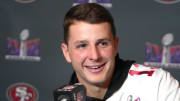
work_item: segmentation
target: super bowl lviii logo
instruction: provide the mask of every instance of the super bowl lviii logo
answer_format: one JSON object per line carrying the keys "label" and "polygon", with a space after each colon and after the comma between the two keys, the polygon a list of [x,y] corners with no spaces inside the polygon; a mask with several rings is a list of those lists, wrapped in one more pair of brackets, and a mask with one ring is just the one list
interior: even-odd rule
{"label": "super bowl lviii logo", "polygon": [[110,8],[112,7],[112,3],[111,0],[75,0],[75,3],[73,3],[73,6],[77,5],[81,3],[97,3],[105,7]]}
{"label": "super bowl lviii logo", "polygon": [[34,2],[36,0],[15,0],[16,2],[25,4]]}
{"label": "super bowl lviii logo", "polygon": [[157,2],[164,4],[174,4],[180,2],[180,0],[154,0]]}
{"label": "super bowl lviii logo", "polygon": [[37,101],[39,97],[39,95],[37,91],[32,85],[25,83],[17,83],[12,85],[8,88],[7,92],[7,96],[9,100],[10,101]]}
{"label": "super bowl lviii logo", "polygon": [[168,68],[179,68],[180,70],[180,45],[172,46],[170,46],[174,40],[174,38],[173,34],[169,33],[167,34],[165,34],[162,39],[162,43],[163,47],[162,46],[161,52],[158,46],[154,44],[147,42],[146,45],[146,62],[143,64],[148,65],[149,65],[161,67]]}
{"label": "super bowl lviii logo", "polygon": [[13,39],[9,37],[7,40],[7,49],[5,59],[10,60],[25,60],[36,61],[40,61],[39,52],[39,46],[40,40],[38,39],[31,40],[27,40],[30,34],[29,35],[29,31],[28,29],[24,29],[20,34],[20,40],[18,44],[18,41]]}

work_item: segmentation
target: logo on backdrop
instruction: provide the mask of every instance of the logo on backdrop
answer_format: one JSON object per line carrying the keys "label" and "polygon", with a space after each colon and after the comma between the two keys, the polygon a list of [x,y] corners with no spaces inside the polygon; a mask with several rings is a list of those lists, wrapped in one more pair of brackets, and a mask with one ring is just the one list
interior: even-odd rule
{"label": "logo on backdrop", "polygon": [[25,3],[23,4],[30,3],[31,3],[35,1],[36,0],[14,0],[19,3]]}
{"label": "logo on backdrop", "polygon": [[146,45],[146,62],[143,64],[148,65],[149,65],[161,67],[166,68],[179,68],[180,70],[180,45],[172,46],[171,45],[174,40],[174,37],[172,33],[168,33],[164,35],[162,39],[162,44],[163,48],[161,49],[161,53],[158,46],[154,44],[147,42]]}
{"label": "logo on backdrop", "polygon": [[157,2],[164,4],[174,4],[180,2],[180,0],[154,0]]}
{"label": "logo on backdrop", "polygon": [[7,56],[6,54],[5,59],[10,60],[23,60],[36,61],[40,61],[39,52],[39,46],[40,40],[38,39],[31,40],[27,40],[30,34],[29,35],[29,31],[28,29],[24,29],[20,34],[20,43],[18,43],[18,41],[11,38],[9,38],[7,39],[8,43],[7,48]]}
{"label": "logo on backdrop", "polygon": [[9,100],[10,101],[37,101],[39,97],[39,95],[37,91],[32,85],[25,83],[17,83],[12,85],[8,88],[7,92],[7,96]]}
{"label": "logo on backdrop", "polygon": [[73,6],[77,5],[81,3],[97,3],[105,7],[109,8],[113,7],[112,6],[111,0],[75,0],[75,3],[73,3]]}

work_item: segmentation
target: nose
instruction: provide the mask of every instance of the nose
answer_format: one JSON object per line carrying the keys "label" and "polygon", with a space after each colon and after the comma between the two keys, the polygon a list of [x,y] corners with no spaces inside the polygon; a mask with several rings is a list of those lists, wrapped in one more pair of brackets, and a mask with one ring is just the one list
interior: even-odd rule
{"label": "nose", "polygon": [[95,46],[93,46],[92,48],[91,46],[91,50],[90,48],[88,54],[89,52],[89,58],[90,60],[95,62],[99,61],[100,57],[100,53],[99,49]]}

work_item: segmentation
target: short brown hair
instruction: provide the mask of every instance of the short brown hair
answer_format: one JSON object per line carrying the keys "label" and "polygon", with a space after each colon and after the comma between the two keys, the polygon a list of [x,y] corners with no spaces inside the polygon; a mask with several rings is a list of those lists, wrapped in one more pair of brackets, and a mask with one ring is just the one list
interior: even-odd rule
{"label": "short brown hair", "polygon": [[69,37],[68,32],[69,34],[69,30],[70,24],[71,26],[74,22],[75,21],[83,21],[93,24],[95,24],[104,22],[108,22],[110,24],[113,35],[114,37],[116,32],[113,19],[109,11],[100,5],[95,3],[83,3],[81,4],[80,4],[71,8],[66,14],[64,20],[64,25],[63,23],[64,31],[64,41],[67,45],[68,43],[68,39]]}

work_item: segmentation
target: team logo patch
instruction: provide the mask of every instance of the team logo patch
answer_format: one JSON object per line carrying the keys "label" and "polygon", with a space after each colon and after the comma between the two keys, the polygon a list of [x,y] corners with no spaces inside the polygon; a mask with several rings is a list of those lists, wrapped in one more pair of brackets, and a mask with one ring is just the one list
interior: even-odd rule
{"label": "team logo patch", "polygon": [[73,6],[77,5],[81,3],[97,3],[105,7],[109,8],[113,7],[112,6],[111,0],[75,0],[75,3],[73,3]]}
{"label": "team logo patch", "polygon": [[165,34],[162,39],[162,43],[163,47],[160,52],[159,47],[155,44],[154,44],[147,42],[146,45],[146,62],[143,64],[147,65],[150,65],[159,67],[170,68],[179,68],[180,70],[180,45],[172,46],[170,46],[174,40],[174,37],[172,33],[167,33],[169,34]]}
{"label": "team logo patch", "polygon": [[157,2],[164,4],[174,4],[180,2],[180,0],[154,0]]}
{"label": "team logo patch", "polygon": [[13,39],[9,37],[7,40],[8,46],[7,44],[7,49],[5,59],[10,60],[23,60],[36,61],[40,61],[39,52],[39,46],[40,40],[38,39],[31,40],[27,40],[30,34],[29,35],[29,31],[28,29],[24,29],[20,34],[20,43],[18,43],[18,41]]}
{"label": "team logo patch", "polygon": [[16,2],[21,3],[31,3],[35,1],[36,0],[15,0]]}
{"label": "team logo patch", "polygon": [[39,95],[36,89],[32,86],[26,83],[17,83],[12,85],[8,88],[7,92],[7,96],[9,100],[10,101],[37,101],[39,97]]}

